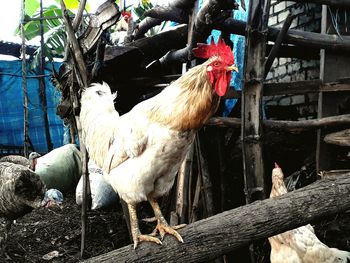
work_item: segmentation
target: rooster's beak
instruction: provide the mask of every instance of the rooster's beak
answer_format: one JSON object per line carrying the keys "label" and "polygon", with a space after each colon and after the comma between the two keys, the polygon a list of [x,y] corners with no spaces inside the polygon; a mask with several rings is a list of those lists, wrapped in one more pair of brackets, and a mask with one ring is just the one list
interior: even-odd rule
{"label": "rooster's beak", "polygon": [[238,72],[238,67],[235,65],[231,65],[233,66],[228,66],[227,69],[229,71],[233,71]]}

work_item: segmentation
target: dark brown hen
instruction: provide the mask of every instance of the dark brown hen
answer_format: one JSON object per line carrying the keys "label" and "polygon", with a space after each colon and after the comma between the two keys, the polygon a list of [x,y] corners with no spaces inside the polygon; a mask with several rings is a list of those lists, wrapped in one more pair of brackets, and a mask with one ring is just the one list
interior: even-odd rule
{"label": "dark brown hen", "polygon": [[36,208],[40,207],[46,190],[45,185],[37,174],[25,166],[8,162],[0,162],[0,217],[4,218],[6,222],[6,229],[4,235],[0,240],[0,245],[3,247],[7,238],[8,231],[11,227],[12,221],[23,216]]}

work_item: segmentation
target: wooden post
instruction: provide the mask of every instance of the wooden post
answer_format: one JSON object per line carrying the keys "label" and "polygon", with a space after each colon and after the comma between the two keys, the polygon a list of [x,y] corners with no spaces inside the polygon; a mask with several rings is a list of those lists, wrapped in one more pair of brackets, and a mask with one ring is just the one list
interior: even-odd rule
{"label": "wooden post", "polygon": [[265,56],[267,33],[267,24],[269,9],[269,0],[260,1],[252,0],[249,6],[249,13],[246,31],[245,73],[244,76],[245,84],[242,93],[242,133],[243,143],[242,147],[243,155],[243,164],[245,183],[245,188],[246,202],[250,203],[256,200],[265,198],[264,181],[264,168],[262,152],[262,107],[263,85],[265,70]]}
{"label": "wooden post", "polygon": [[[245,185],[245,191],[246,203],[250,203],[256,200],[265,199],[265,189],[262,135],[263,135],[262,127],[262,107],[263,85],[265,74],[265,57],[267,34],[268,30],[267,26],[269,14],[270,0],[252,0],[249,4],[249,11],[246,32],[245,66],[244,79],[245,83],[242,93],[242,125],[241,129],[242,137],[242,145],[243,169]],[[250,244],[251,263],[256,262],[256,255],[254,251],[257,250],[257,244]]]}
{"label": "wooden post", "polygon": [[27,76],[26,59],[26,48],[24,32],[25,18],[25,0],[22,0],[21,13],[21,31],[22,45],[21,49],[22,61],[22,68],[23,90],[23,99],[24,119],[23,128],[24,130],[23,147],[24,156],[27,158],[29,154],[28,149],[29,140],[28,125],[28,102],[27,85],[27,81],[26,74]]}

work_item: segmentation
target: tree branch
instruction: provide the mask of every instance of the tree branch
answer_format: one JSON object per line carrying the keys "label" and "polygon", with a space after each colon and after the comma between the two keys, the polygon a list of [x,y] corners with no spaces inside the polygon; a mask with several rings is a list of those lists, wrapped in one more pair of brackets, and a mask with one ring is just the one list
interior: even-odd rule
{"label": "tree branch", "polygon": [[73,20],[73,24],[72,22],[74,32],[76,32],[78,29],[80,25],[82,20],[83,14],[85,8],[86,2],[86,0],[81,0],[79,3],[79,5],[77,13]]}
{"label": "tree branch", "polygon": [[215,24],[219,23],[219,21],[223,21],[231,15],[231,9],[238,9],[238,5],[235,1],[225,0],[227,1],[209,0],[205,6],[203,6],[196,16],[192,33],[191,40],[188,46],[180,50],[171,51],[164,57],[160,60],[162,64],[166,64],[171,62],[175,60],[185,62],[183,61],[188,61],[191,57],[191,52],[193,48],[198,43],[204,43],[209,35]]}
{"label": "tree branch", "polygon": [[164,21],[161,19],[149,17],[147,17],[144,19],[137,25],[135,30],[133,34],[133,39],[137,40],[138,39],[143,38],[145,33],[151,28],[155,26],[159,25]]}
{"label": "tree branch", "polygon": [[186,24],[188,23],[189,15],[188,11],[176,7],[166,6],[157,6],[153,8],[152,9],[145,12],[145,15],[152,18],[160,19],[163,21],[171,21],[176,22],[182,24]]}
{"label": "tree branch", "polygon": [[155,26],[159,25],[164,21],[171,21],[180,23],[188,23],[188,16],[186,19],[186,14],[188,15],[193,7],[196,0],[176,0],[168,5],[170,6],[162,7],[158,6],[146,12],[146,16],[150,16],[144,19],[138,24],[134,33],[133,34],[133,38],[136,40],[144,37],[144,34],[151,28]]}

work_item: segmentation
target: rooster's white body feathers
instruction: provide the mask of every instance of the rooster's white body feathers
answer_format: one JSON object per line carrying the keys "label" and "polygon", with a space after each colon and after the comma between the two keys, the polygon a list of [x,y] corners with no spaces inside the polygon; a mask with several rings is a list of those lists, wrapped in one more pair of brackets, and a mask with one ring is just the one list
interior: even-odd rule
{"label": "rooster's white body feathers", "polygon": [[174,182],[176,173],[194,138],[194,131],[181,131],[169,128],[169,126],[151,120],[150,113],[155,107],[164,107],[163,114],[168,115],[173,114],[166,105],[173,104],[181,90],[175,86],[166,90],[154,97],[138,104],[129,112],[121,116],[115,111],[113,101],[115,97],[106,83],[101,84],[94,84],[83,93],[81,101],[82,105],[80,117],[83,129],[83,135],[90,157],[104,170],[105,178],[125,202],[132,204],[147,200],[148,195],[155,198],[162,196],[169,191]]}

